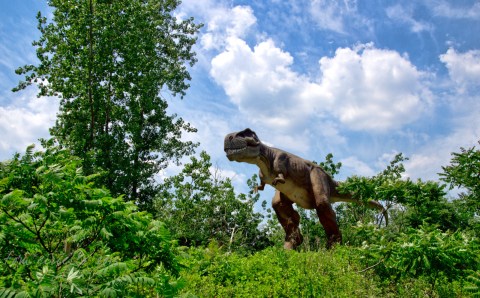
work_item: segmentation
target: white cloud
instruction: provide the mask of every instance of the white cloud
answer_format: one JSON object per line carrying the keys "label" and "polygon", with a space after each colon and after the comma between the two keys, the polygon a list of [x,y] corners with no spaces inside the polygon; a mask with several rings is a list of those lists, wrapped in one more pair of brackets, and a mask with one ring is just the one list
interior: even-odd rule
{"label": "white cloud", "polygon": [[39,138],[45,138],[49,136],[48,128],[54,125],[58,109],[58,99],[43,97],[38,99],[35,94],[36,92],[35,88],[30,88],[14,95],[13,96],[12,104],[5,106],[0,106],[0,134],[3,138],[0,138],[0,147],[1,151],[0,160],[9,159],[13,152],[23,152],[29,144],[36,143]]}
{"label": "white cloud", "polygon": [[469,148],[476,146],[478,149],[478,141],[480,141],[480,101],[480,97],[477,92],[470,95],[466,93],[462,94],[455,93],[451,95],[454,99],[448,101],[452,103],[450,107],[452,114],[451,119],[445,119],[449,125],[449,130],[438,136],[432,137],[420,145],[411,156],[409,161],[405,163],[407,176],[415,179],[418,178],[434,180],[438,180],[438,173],[443,171],[441,167],[449,164],[452,157],[451,152],[460,152],[460,147]]}
{"label": "white cloud", "polygon": [[354,156],[350,156],[339,161],[342,163],[342,168],[346,168],[347,170],[355,175],[361,176],[365,176],[369,177],[374,175],[376,174],[374,170],[367,164],[360,160],[356,157]]}
{"label": "white cloud", "polygon": [[458,19],[470,19],[475,20],[480,18],[480,2],[474,1],[470,7],[455,5],[454,2],[449,2],[442,0],[433,0],[427,2],[433,11],[436,16],[444,17]]}
{"label": "white cloud", "polygon": [[[249,165],[223,163],[222,140],[225,133],[249,127],[255,130],[263,141],[309,159],[321,148],[326,152],[338,152],[341,145],[356,141],[347,138],[346,130],[363,131],[370,133],[397,130],[435,111],[432,107],[432,95],[427,85],[432,77],[416,68],[407,57],[393,50],[379,49],[371,45],[362,45],[355,47],[338,48],[333,56],[319,58],[319,72],[322,76],[318,78],[295,71],[293,55],[279,46],[264,33],[254,31],[257,21],[252,9],[247,6],[234,6],[222,0],[184,0],[181,6],[188,16],[193,14],[206,24],[200,37],[200,55],[205,55],[212,78],[225,91],[234,107],[225,113],[223,109],[220,114],[201,113],[191,116],[183,110],[177,113],[199,128],[198,141],[212,154],[213,160],[220,160],[220,167],[249,173],[256,171]],[[437,137],[429,137],[423,140],[408,140],[409,144],[415,143],[413,152],[409,152],[410,161],[405,162],[408,176],[414,178],[434,179],[441,166],[448,163],[450,152],[458,150],[459,146],[470,146],[478,136],[479,124],[473,113],[467,115],[466,108],[478,112],[478,108],[467,104],[461,115],[454,113],[458,119],[449,131],[437,133]],[[290,10],[289,16],[294,24],[297,17],[308,20],[322,29],[348,35],[353,30],[372,31],[372,20],[365,19],[358,11],[356,1],[335,1],[313,0],[308,2],[292,1],[297,7],[302,5],[309,10],[308,14]],[[472,51],[462,54],[450,50],[439,59],[446,64],[452,79],[460,89],[475,86],[477,77],[478,52]],[[403,6],[395,5],[384,10],[390,19],[408,26],[412,32],[435,32],[432,24],[417,17],[413,10],[414,6]],[[354,174],[371,175],[388,164],[395,153],[387,153],[370,166],[354,156],[343,159],[345,166],[349,166]],[[468,12],[444,1],[435,1],[439,6],[433,11],[437,16],[470,18],[476,15],[476,4]],[[255,34],[260,42],[253,46],[249,46],[251,34]],[[415,138],[423,133],[415,132]]]}
{"label": "white cloud", "polygon": [[[285,108],[294,108],[295,102],[280,99],[297,92],[298,84],[302,84],[298,75],[291,70],[290,66],[293,62],[293,58],[290,54],[283,51],[275,46],[272,40],[268,40],[260,43],[252,50],[243,40],[236,38],[229,38],[225,51],[216,56],[212,61],[212,65],[211,74],[215,81],[221,85],[233,103],[239,106],[240,111],[247,113],[254,113],[262,110],[269,113],[273,118],[279,117],[274,125],[282,125],[282,121],[281,117],[285,112]],[[290,121],[287,118],[285,124],[289,125]],[[270,122],[269,118],[264,121]]]}
{"label": "white cloud", "polygon": [[345,30],[343,22],[343,18],[341,12],[340,2],[333,1],[313,0],[311,3],[311,13],[317,23],[322,29],[326,29],[334,31],[340,33],[345,33]]}
{"label": "white cloud", "polygon": [[230,38],[226,49],[212,60],[211,75],[219,85],[223,87],[230,99],[249,120],[272,129],[294,133],[296,128],[304,126],[313,120],[318,123],[334,116],[345,126],[352,130],[385,131],[398,128],[417,119],[429,104],[429,92],[423,83],[423,74],[412,65],[407,58],[394,51],[377,49],[370,45],[359,46],[354,49],[346,48],[338,48],[334,57],[324,57],[320,59],[321,80],[316,81],[292,70],[293,58],[289,53],[281,50],[270,40],[264,41],[251,49],[242,39]]}
{"label": "white cloud", "polygon": [[200,37],[200,43],[203,50],[219,50],[224,48],[227,38],[232,37],[244,38],[249,33],[250,29],[257,21],[255,16],[251,7],[247,6],[240,6],[229,7],[221,1],[206,0],[206,1],[188,0],[182,2],[179,13],[179,17],[191,15],[199,15],[201,20],[205,23],[204,32]]}
{"label": "white cloud", "polygon": [[424,31],[432,31],[433,29],[432,25],[425,22],[415,20],[413,17],[413,7],[407,7],[404,5],[396,4],[398,5],[391,6],[386,9],[387,16],[391,19],[400,22],[409,26],[411,31],[417,33]]}
{"label": "white cloud", "polygon": [[353,0],[346,0],[342,1],[334,0],[313,0],[310,4],[310,14],[314,21],[321,29],[329,30],[346,35],[350,28],[358,29],[359,28],[367,29],[367,31],[371,31],[371,22],[360,15],[357,11],[357,1]]}
{"label": "white cloud", "polygon": [[402,57],[395,51],[377,49],[368,44],[355,49],[345,48],[337,49],[335,56],[331,58],[323,57],[320,61],[320,65],[323,75],[321,83],[323,95],[334,102],[335,106],[331,108],[331,112],[339,118],[341,122],[353,130],[386,131],[398,128],[415,120],[419,117],[428,105],[430,95],[428,90],[422,82],[422,74],[406,57]]}
{"label": "white cloud", "polygon": [[[442,172],[442,166],[445,166],[449,164],[452,157],[451,152],[460,152],[460,147],[469,148],[475,146],[479,147],[477,142],[480,140],[480,121],[478,115],[472,115],[466,119],[462,119],[462,121],[466,120],[470,122],[462,123],[455,127],[452,133],[434,139],[430,142],[419,148],[416,153],[412,154],[409,161],[405,162],[406,176],[415,179],[420,178],[424,180],[438,180],[439,178],[438,173]],[[477,107],[477,113],[479,110]]]}
{"label": "white cloud", "polygon": [[256,19],[251,8],[247,6],[236,6],[231,9],[221,10],[217,13],[213,15],[207,24],[207,32],[201,36],[201,43],[204,49],[208,50],[213,49],[219,50],[225,46],[225,40],[229,37],[237,37],[241,38],[246,35],[250,27],[256,23]]}
{"label": "white cloud", "polygon": [[464,93],[466,91],[471,88],[480,87],[480,50],[471,50],[465,53],[457,53],[454,49],[450,48],[446,53],[440,56],[440,60],[445,64],[449,72],[450,77],[457,87],[460,93]]}

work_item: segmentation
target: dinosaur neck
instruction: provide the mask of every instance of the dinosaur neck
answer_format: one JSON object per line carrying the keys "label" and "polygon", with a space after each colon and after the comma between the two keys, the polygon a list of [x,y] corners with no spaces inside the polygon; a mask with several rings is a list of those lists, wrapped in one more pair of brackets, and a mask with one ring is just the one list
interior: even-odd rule
{"label": "dinosaur neck", "polygon": [[259,167],[261,171],[264,175],[268,175],[272,170],[273,164],[270,162],[274,160],[274,154],[273,149],[261,143],[260,147],[260,154],[257,158],[255,162],[255,164]]}

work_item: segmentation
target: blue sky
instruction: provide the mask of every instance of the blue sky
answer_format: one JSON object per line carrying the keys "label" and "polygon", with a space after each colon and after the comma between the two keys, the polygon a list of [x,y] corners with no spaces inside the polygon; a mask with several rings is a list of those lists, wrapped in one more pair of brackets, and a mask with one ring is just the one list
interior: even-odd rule
{"label": "blue sky", "polygon": [[[385,167],[396,153],[401,152],[411,159],[406,164],[406,175],[412,178],[436,179],[442,165],[449,164],[450,152],[476,145],[480,137],[480,1],[436,0],[396,1],[252,0],[248,1],[198,0],[184,0],[176,13],[179,18],[192,17],[204,24],[195,49],[199,62],[190,70],[193,78],[187,95],[183,100],[169,96],[169,109],[197,127],[200,132],[185,137],[202,143],[199,150],[206,150],[221,173],[240,185],[257,170],[254,166],[228,162],[223,153],[223,138],[225,134],[248,127],[256,131],[263,142],[290,151],[307,159],[321,161],[329,151],[334,154],[334,159],[343,163],[340,179],[353,175],[373,175]],[[47,11],[46,5],[36,0],[2,1],[0,13],[0,137],[0,159],[4,160],[42,137],[48,136],[48,129],[54,122],[58,104],[54,98],[36,98],[33,88],[14,94],[10,90],[20,78],[13,73],[15,68],[35,61],[35,52],[30,43],[39,37],[35,16],[38,10]],[[173,167],[162,175],[167,175],[178,170]]]}

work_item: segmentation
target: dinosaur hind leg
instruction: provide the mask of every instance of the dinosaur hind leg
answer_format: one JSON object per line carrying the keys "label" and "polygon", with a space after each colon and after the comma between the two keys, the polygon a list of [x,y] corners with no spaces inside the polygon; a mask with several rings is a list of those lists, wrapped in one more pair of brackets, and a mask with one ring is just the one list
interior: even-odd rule
{"label": "dinosaur hind leg", "polygon": [[318,171],[311,171],[311,181],[315,181],[318,182],[312,185],[312,189],[315,201],[315,208],[320,221],[324,229],[327,236],[327,248],[329,248],[335,243],[341,243],[342,239],[342,236],[337,224],[336,219],[336,215],[329,201],[329,185],[325,181],[324,173]]}
{"label": "dinosaur hind leg", "polygon": [[300,217],[298,213],[293,209],[293,204],[285,195],[278,191],[276,191],[272,201],[272,206],[282,226],[286,233],[284,245],[284,249],[293,249],[299,246],[303,241],[303,237],[301,234],[299,227]]}
{"label": "dinosaur hind leg", "polygon": [[325,232],[327,236],[327,248],[331,248],[334,243],[342,243],[342,236],[340,231],[336,222],[336,216],[331,205],[328,202],[324,204],[322,203],[316,206],[316,211],[319,218],[320,222],[324,228]]}

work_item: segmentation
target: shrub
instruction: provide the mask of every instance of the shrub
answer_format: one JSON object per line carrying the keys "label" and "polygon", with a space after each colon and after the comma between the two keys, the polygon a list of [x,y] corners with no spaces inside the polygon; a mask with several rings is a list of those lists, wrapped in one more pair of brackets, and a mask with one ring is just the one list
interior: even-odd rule
{"label": "shrub", "polygon": [[187,270],[181,273],[188,285],[183,290],[184,294],[196,295],[200,297],[337,297],[348,297],[379,296],[380,290],[376,288],[373,280],[364,278],[358,273],[360,264],[351,258],[346,248],[340,247],[330,251],[313,252],[313,251],[299,253],[295,251],[286,251],[281,248],[269,248],[246,257],[234,253],[230,254],[225,254],[214,245],[210,245],[207,249],[190,249],[188,253],[189,257],[186,261]]}
{"label": "shrub", "polygon": [[408,233],[403,233],[394,240],[383,237],[376,242],[370,244],[365,241],[363,246],[359,249],[366,261],[366,265],[374,268],[381,278],[397,281],[412,278],[422,278],[429,282],[433,290],[438,281],[445,280],[449,282],[460,281],[466,277],[469,270],[478,270],[480,265],[478,253],[480,247],[477,239],[460,231],[454,232],[443,232],[434,226],[423,225],[418,229],[408,229]]}
{"label": "shrub", "polygon": [[43,143],[46,148],[44,152],[33,153],[33,146],[28,148],[25,155],[16,154],[12,160],[0,163],[0,288],[4,289],[1,294],[7,296],[11,295],[43,297],[59,296],[63,297],[80,295],[108,297],[123,296],[154,296],[159,293],[166,295],[175,293],[175,285],[168,282],[180,271],[170,234],[165,226],[145,212],[139,212],[133,202],[126,202],[120,197],[111,197],[109,191],[94,184],[98,175],[83,176],[80,160],[57,146],[51,140]]}

